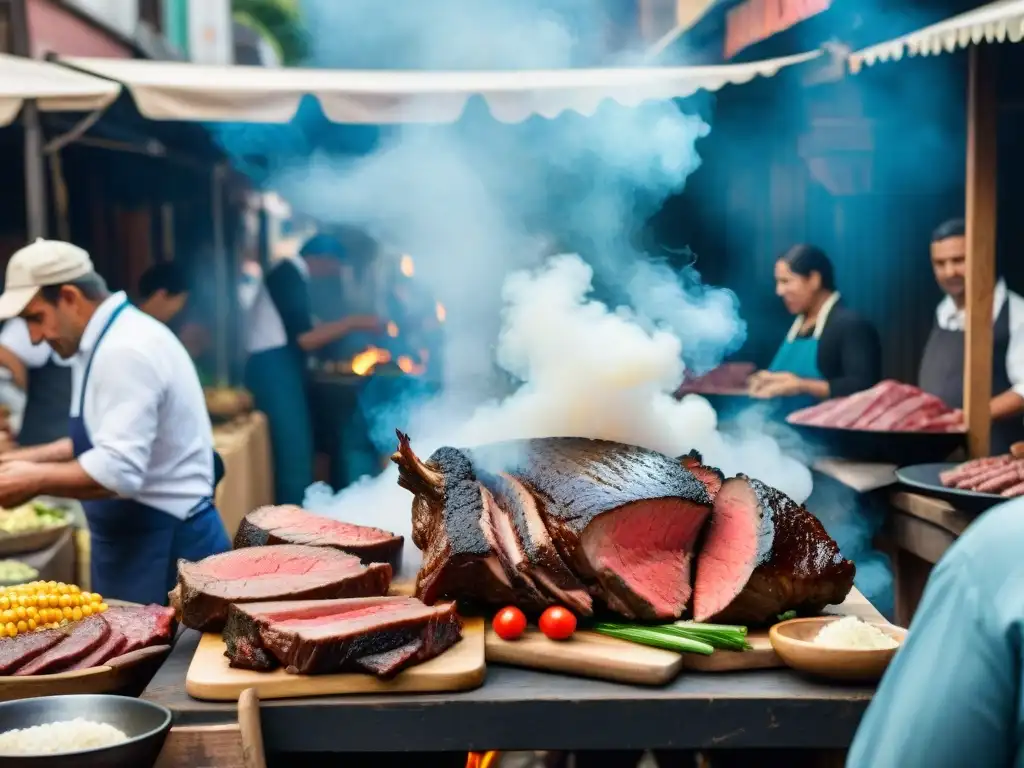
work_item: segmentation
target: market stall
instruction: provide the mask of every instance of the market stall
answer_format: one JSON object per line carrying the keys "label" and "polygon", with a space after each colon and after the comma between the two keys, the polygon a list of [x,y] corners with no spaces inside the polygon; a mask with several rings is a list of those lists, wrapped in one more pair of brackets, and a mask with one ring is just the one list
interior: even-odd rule
{"label": "market stall", "polygon": [[[993,359],[993,301],[996,278],[997,117],[998,111],[996,59],[999,52],[995,44],[1005,42],[1017,43],[1024,39],[1024,1],[1002,0],[849,55],[850,72],[856,74],[864,67],[909,56],[929,56],[968,48],[968,69],[966,172],[966,323],[964,361],[964,414],[967,432],[966,450],[971,458],[989,456]],[[905,486],[887,494],[891,510],[888,534],[894,553],[897,587],[897,618],[909,622],[932,566],[983,507],[948,497],[938,479],[938,465],[931,490]],[[875,472],[888,473],[893,467],[875,466]]]}
{"label": "market stall", "polygon": [[[649,488],[573,514],[584,522],[573,533],[556,533],[523,478],[492,489],[473,479],[461,479],[466,505],[443,490],[453,486],[414,455],[404,434],[395,457],[405,487],[415,492],[415,544],[434,561],[422,572],[445,574],[433,587],[419,585],[419,599],[408,596],[409,582],[390,583],[404,541],[393,534],[284,507],[246,516],[234,550],[193,563],[180,562],[172,602],[186,629],[145,696],[170,708],[176,719],[161,765],[237,764],[240,758],[236,702],[246,689],[259,692],[266,747],[274,752],[459,752],[500,749],[786,749],[841,752],[848,745],[877,680],[906,633],[888,623],[853,587],[854,568],[812,514],[773,488],[741,476],[727,480],[693,453],[681,459],[611,442],[590,448],[573,439],[540,439],[531,467],[551,467],[555,454],[578,463],[572,482],[615,485],[585,469],[587,451],[605,451],[605,467],[631,466],[647,483],[673,483],[671,491],[652,495]],[[677,98],[762,76],[815,58],[813,53],[776,60],[716,67],[528,72],[343,72],[203,67],[149,62],[72,59],[64,63],[124,83],[144,115],[153,119],[288,122],[303,96],[316,96],[330,120],[360,123],[458,119],[470,97],[482,97],[497,120],[511,122],[573,110],[590,115],[607,98],[632,106],[649,99]],[[740,508],[746,522],[737,529],[745,554],[724,571],[715,571],[729,547],[727,537],[697,540],[719,494],[728,499],[719,516]],[[556,534],[581,539],[590,524],[612,558],[595,568]],[[501,605],[520,626],[515,638],[485,624]],[[631,513],[645,508],[655,524],[634,526],[639,542],[626,533]],[[594,596],[631,625],[602,623]],[[614,561],[623,535],[642,564]],[[518,550],[544,549],[546,560],[515,565]],[[532,539],[518,540],[512,514],[525,515]],[[851,628],[872,638],[868,644],[828,627]],[[484,516],[501,533],[499,542],[486,540]],[[772,567],[762,571],[757,552],[768,546]],[[525,613],[540,614],[539,630],[527,629]],[[599,525],[619,513],[627,526]],[[452,457],[460,477],[466,474],[464,458]],[[809,681],[793,670],[812,671],[820,682]],[[483,612],[466,609],[474,600],[488,606]],[[671,623],[691,612],[699,622]],[[567,495],[594,499],[605,491]],[[852,650],[854,664],[837,661]],[[546,498],[566,496],[549,487]]]}
{"label": "market stall", "polygon": [[224,462],[226,475],[217,489],[215,503],[229,535],[233,537],[242,518],[249,512],[261,506],[273,503],[273,470],[271,461],[269,435],[266,416],[259,412],[253,412],[214,427],[214,445]]}

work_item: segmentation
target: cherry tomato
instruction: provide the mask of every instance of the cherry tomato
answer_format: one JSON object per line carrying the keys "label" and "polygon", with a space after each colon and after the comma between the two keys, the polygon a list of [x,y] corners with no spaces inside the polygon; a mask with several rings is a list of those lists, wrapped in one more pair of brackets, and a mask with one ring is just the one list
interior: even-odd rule
{"label": "cherry tomato", "polygon": [[524,633],[527,623],[527,619],[521,610],[513,606],[510,606],[503,609],[496,614],[493,620],[493,628],[496,634],[503,640],[509,641],[518,639]]}
{"label": "cherry tomato", "polygon": [[539,620],[539,628],[545,636],[552,640],[565,640],[571,637],[576,629],[577,621],[572,612],[562,606],[551,606],[544,611]]}

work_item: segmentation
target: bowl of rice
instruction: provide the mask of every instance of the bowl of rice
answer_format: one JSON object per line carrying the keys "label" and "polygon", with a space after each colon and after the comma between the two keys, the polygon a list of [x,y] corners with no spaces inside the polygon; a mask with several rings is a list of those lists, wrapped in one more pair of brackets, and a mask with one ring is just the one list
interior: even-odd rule
{"label": "bowl of rice", "polygon": [[882,622],[868,622],[853,616],[837,616],[793,619],[776,624],[770,629],[769,638],[774,651],[786,665],[798,671],[819,677],[842,681],[868,683],[879,680],[906,637],[906,629]]}
{"label": "bowl of rice", "polygon": [[167,708],[139,699],[110,695],[67,695],[31,698],[0,703],[0,766],[33,768],[153,768],[171,726],[172,714]]}

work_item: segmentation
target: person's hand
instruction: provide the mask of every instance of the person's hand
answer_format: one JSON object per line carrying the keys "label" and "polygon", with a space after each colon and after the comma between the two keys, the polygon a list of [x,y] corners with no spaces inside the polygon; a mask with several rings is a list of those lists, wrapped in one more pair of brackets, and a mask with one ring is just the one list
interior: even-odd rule
{"label": "person's hand", "polygon": [[749,394],[754,395],[758,390],[773,374],[766,370],[760,370],[750,375],[747,380],[746,385]]}
{"label": "person's hand", "polygon": [[41,470],[40,465],[29,462],[13,460],[0,464],[0,507],[11,509],[27,502],[39,495],[40,491]]}
{"label": "person's hand", "polygon": [[773,372],[760,379],[750,392],[751,396],[760,399],[770,399],[801,394],[803,390],[803,381],[797,376],[789,372]]}
{"label": "person's hand", "polygon": [[377,316],[367,315],[353,315],[344,319],[349,329],[353,331],[364,331],[376,333],[383,332],[386,326],[386,322]]}

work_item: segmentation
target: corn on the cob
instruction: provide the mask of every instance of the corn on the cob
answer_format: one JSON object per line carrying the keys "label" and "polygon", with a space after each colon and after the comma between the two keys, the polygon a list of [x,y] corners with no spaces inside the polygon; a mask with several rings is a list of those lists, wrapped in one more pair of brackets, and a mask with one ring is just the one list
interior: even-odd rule
{"label": "corn on the cob", "polygon": [[0,638],[16,637],[20,633],[58,627],[107,610],[107,605],[98,593],[83,592],[75,585],[52,581],[36,581],[26,584],[0,589]]}

